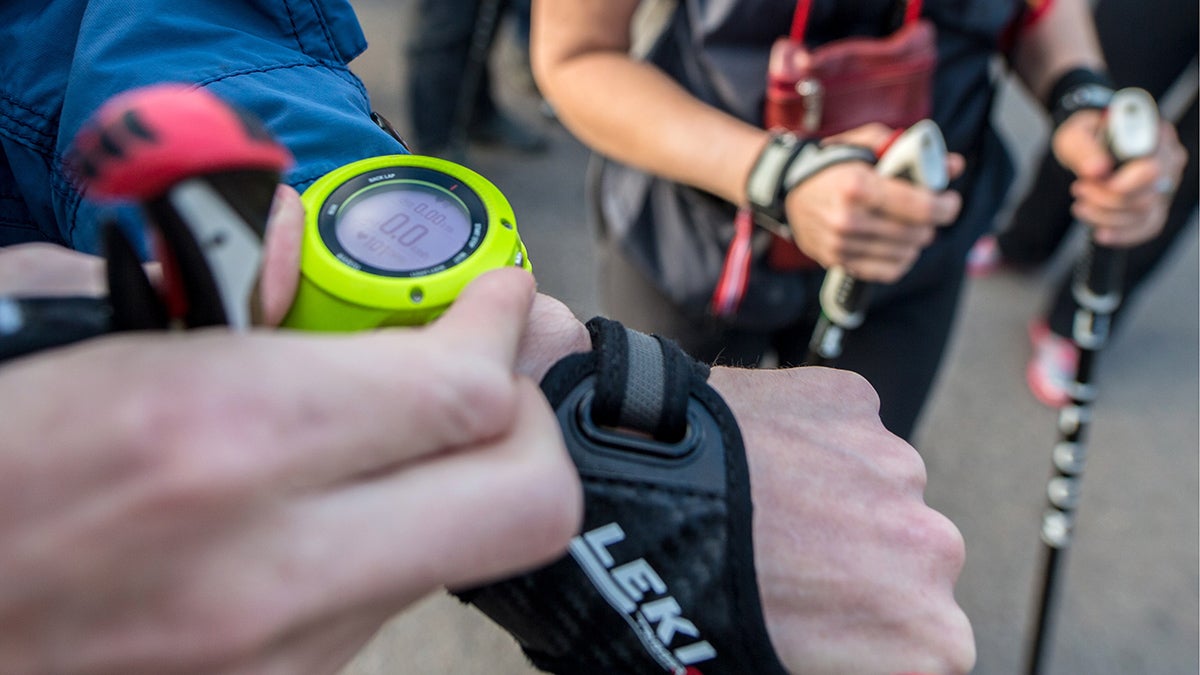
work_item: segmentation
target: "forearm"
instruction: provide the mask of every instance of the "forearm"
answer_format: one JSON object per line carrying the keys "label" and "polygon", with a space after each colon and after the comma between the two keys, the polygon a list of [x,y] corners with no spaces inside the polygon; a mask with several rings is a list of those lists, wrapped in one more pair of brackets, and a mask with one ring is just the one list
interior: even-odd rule
{"label": "forearm", "polygon": [[1096,35],[1091,11],[1086,0],[1053,0],[1054,4],[1043,18],[1024,30],[1019,36],[1013,59],[1014,68],[1025,84],[1038,100],[1044,101],[1057,79],[1071,69],[1082,67],[1104,70],[1105,64]]}
{"label": "forearm", "polygon": [[535,2],[533,42],[535,71],[540,85],[562,121],[580,140],[601,154],[661,176],[708,191],[736,204],[744,201],[746,176],[767,140],[766,132],[699,101],[658,69],[629,57],[627,36],[630,8],[610,0],[593,0],[583,3]]}

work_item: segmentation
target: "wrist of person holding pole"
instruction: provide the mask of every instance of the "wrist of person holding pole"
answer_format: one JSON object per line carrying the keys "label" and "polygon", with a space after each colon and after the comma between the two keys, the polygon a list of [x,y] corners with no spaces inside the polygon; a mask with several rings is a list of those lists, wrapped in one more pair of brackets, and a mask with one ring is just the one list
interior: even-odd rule
{"label": "wrist of person holding pole", "polygon": [[[961,196],[952,191],[936,191],[913,184],[905,179],[880,175],[867,162],[846,162],[823,169],[787,192],[784,202],[787,222],[797,246],[807,255],[826,268],[841,266],[852,276],[868,281],[888,283],[899,279],[914,263],[921,250],[932,241],[937,229],[953,222],[961,207]],[[875,149],[883,147],[895,131],[882,125],[870,124],[823,140],[822,145],[843,144]],[[947,155],[947,172],[952,179],[961,173],[965,161],[956,152]]]}
{"label": "wrist of person holding pole", "polygon": [[895,281],[913,265],[923,249],[932,241],[937,227],[952,222],[962,204],[957,194],[946,190],[951,176],[962,172],[962,156],[948,153],[937,125],[926,119],[906,129],[894,130],[874,123],[818,142],[798,140],[790,134],[773,135],[747,179],[747,196],[760,222],[779,223],[783,236],[792,238],[800,249],[829,269],[820,293],[821,318],[812,336],[807,365],[831,365],[840,353],[842,334],[861,325],[869,299],[869,281]]}
{"label": "wrist of person holding pole", "polygon": [[[1075,111],[1063,120],[1053,132],[1052,147],[1058,161],[1077,176],[1070,189],[1075,201],[1072,207],[1073,215],[1091,228],[1093,241],[1100,246],[1127,248],[1151,239],[1161,230],[1170,201],[1187,157],[1171,125],[1160,119],[1155,120],[1158,141],[1147,155],[1136,154],[1121,148],[1109,148],[1110,136],[1105,128],[1106,110],[1088,106]],[[1055,106],[1061,109],[1062,104],[1055,102]]]}

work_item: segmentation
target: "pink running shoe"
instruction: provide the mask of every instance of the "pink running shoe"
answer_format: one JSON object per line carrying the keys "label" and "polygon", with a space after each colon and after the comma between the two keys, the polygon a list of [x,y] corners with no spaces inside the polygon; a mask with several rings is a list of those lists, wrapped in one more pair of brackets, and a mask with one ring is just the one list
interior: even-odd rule
{"label": "pink running shoe", "polygon": [[996,236],[988,234],[978,239],[968,253],[966,264],[967,275],[974,278],[984,278],[996,272],[1003,264],[1002,256]]}
{"label": "pink running shoe", "polygon": [[1076,376],[1079,358],[1078,350],[1072,341],[1054,334],[1043,319],[1036,319],[1029,325],[1029,335],[1034,353],[1027,366],[1026,377],[1028,385],[1035,398],[1049,407],[1060,408],[1070,403],[1070,390]]}

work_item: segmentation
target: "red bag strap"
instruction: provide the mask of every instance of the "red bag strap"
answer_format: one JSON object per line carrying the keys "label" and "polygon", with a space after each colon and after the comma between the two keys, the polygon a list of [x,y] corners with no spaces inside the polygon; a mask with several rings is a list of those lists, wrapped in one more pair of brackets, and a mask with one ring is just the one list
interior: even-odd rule
{"label": "red bag strap", "polygon": [[803,43],[808,18],[811,8],[811,0],[798,0],[794,13],[790,36],[793,42]]}
{"label": "red bag strap", "polygon": [[904,24],[907,25],[916,21],[920,15],[922,7],[922,0],[910,0],[907,4],[904,20]]}
{"label": "red bag strap", "polygon": [[[803,43],[804,37],[809,16],[811,10],[812,0],[798,0],[794,13],[790,36],[794,42]],[[912,23],[919,17],[922,7],[922,0],[907,0],[904,21],[905,25]]]}

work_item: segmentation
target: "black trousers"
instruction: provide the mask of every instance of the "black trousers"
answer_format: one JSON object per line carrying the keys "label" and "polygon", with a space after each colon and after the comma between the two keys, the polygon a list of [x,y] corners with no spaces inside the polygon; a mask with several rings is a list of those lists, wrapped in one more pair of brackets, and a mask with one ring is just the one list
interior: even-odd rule
{"label": "black trousers", "polygon": [[[1095,11],[1098,32],[1113,79],[1119,87],[1138,86],[1161,98],[1197,54],[1198,5],[1192,0],[1165,0],[1153,4],[1134,0],[1101,0]],[[1053,256],[1072,225],[1068,187],[1073,178],[1047,151],[1031,190],[1015,212],[1012,222],[997,238],[1005,260],[1019,266],[1037,266]],[[1129,250],[1123,288],[1127,302],[1160,265],[1191,220],[1196,209],[1200,179],[1197,170],[1197,103],[1194,98],[1175,128],[1190,156],[1162,232],[1154,239]],[[1076,305],[1071,292],[1071,277],[1069,272],[1059,281],[1045,314],[1054,333],[1069,338]],[[1122,312],[1118,308],[1113,324],[1119,323]]]}
{"label": "black trousers", "polygon": [[[409,73],[407,86],[414,145],[419,152],[443,149],[452,141],[460,106],[468,106],[470,110],[468,120],[482,120],[497,113],[485,60],[478,74],[474,93],[464,89],[471,61],[471,52],[481,0],[418,0],[414,36],[407,49]],[[498,18],[510,9],[518,12],[518,19],[525,23],[528,19],[529,0],[499,0]],[[490,51],[500,21],[497,19],[479,47]]]}

